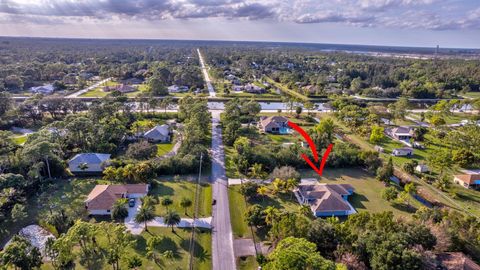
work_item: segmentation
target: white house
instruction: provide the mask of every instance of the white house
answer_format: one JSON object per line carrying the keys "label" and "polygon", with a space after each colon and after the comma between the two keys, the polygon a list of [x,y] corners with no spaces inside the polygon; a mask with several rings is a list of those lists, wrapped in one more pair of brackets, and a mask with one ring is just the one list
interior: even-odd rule
{"label": "white house", "polygon": [[475,173],[469,172],[465,174],[455,175],[454,176],[454,182],[466,188],[480,189],[480,173]]}
{"label": "white house", "polygon": [[145,137],[148,141],[155,142],[169,142],[171,138],[171,133],[169,125],[165,124],[158,126],[156,126],[144,134],[144,139]]}
{"label": "white house", "polygon": [[396,148],[398,149],[393,149],[392,154],[394,156],[412,156],[413,154],[413,149],[409,148]]}
{"label": "white house", "polygon": [[70,172],[74,174],[95,174],[102,173],[104,168],[108,164],[106,163],[110,160],[111,154],[93,153],[81,153],[83,154],[78,154],[73,157],[68,163]]}
{"label": "white house", "polygon": [[46,85],[35,87],[31,87],[29,91],[36,94],[50,94],[54,92],[54,86],[52,84],[48,84]]}
{"label": "white house", "polygon": [[90,215],[110,215],[112,207],[117,200],[123,198],[140,198],[146,196],[149,190],[149,184],[126,184],[124,185],[96,185],[90,193],[85,201],[85,207]]}
{"label": "white house", "polygon": [[397,127],[392,129],[391,133],[394,138],[398,140],[405,141],[409,141],[413,136],[414,132],[413,128],[409,127],[405,127],[400,126],[402,127]]}
{"label": "white house", "polygon": [[171,85],[173,86],[169,86],[167,89],[169,93],[179,93],[186,92],[190,89],[186,86]]}
{"label": "white house", "polygon": [[419,172],[420,173],[430,172],[429,171],[429,169],[427,165],[423,164],[420,164],[415,167],[415,171]]}

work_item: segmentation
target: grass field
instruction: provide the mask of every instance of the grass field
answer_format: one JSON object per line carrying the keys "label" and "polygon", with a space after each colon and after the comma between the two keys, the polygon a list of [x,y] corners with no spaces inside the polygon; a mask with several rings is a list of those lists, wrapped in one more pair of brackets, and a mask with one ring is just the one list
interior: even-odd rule
{"label": "grass field", "polygon": [[[299,206],[293,194],[280,194],[274,195],[270,194],[265,198],[259,198],[245,204],[244,198],[240,191],[240,185],[229,186],[229,204],[231,216],[237,218],[232,218],[232,229],[233,233],[236,238],[251,238],[250,230],[244,218],[248,207],[254,204],[258,204],[264,207],[273,206],[279,209],[290,211],[296,211],[299,207]],[[256,237],[263,240],[266,236],[257,232]]]}
{"label": "grass field", "polygon": [[13,136],[11,137],[14,143],[19,144],[17,145],[22,145],[26,142],[27,138],[27,135],[22,135],[18,136]]}
{"label": "grass field", "polygon": [[[166,208],[161,205],[161,200],[166,197],[168,197],[173,200],[173,204],[169,206],[168,210],[173,210],[179,213],[183,217],[193,217],[194,206],[187,209],[187,213],[185,216],[185,211],[180,205],[181,200],[185,197],[191,199],[194,204],[196,182],[185,181],[163,180],[156,181],[155,185],[151,192],[154,197],[158,198],[158,203],[155,208],[155,214],[158,216],[162,216],[166,214]],[[199,198],[199,210],[198,217],[206,217],[211,216],[211,212],[212,192],[211,185],[204,183],[201,186]]]}
{"label": "grass field", "polygon": [[[133,246],[127,249],[125,257],[138,256],[142,262],[142,266],[138,269],[188,269],[190,260],[190,249],[191,229],[183,229],[179,228],[175,229],[175,233],[172,233],[170,228],[152,228],[138,236],[133,236],[135,242]],[[206,270],[211,269],[211,230],[198,230],[196,234],[195,250],[193,260],[194,269],[199,270]],[[156,251],[159,253],[169,250],[173,251],[174,255],[174,259],[161,259],[158,265],[153,260],[146,258],[146,246],[147,240],[155,235],[162,238],[161,242]],[[95,269],[111,269],[105,259],[100,259],[94,265]],[[75,269],[87,269],[78,258],[75,263]],[[99,233],[96,238],[103,247],[106,240],[104,236]],[[120,260],[120,269],[128,269],[125,260]],[[41,269],[49,270],[54,268],[49,263],[42,265]]]}
{"label": "grass field", "polygon": [[464,96],[472,98],[480,98],[480,92],[468,92],[464,94]]}
{"label": "grass field", "polygon": [[157,144],[157,156],[162,156],[166,154],[172,150],[174,145],[175,144],[171,142],[169,143],[161,143]]}
{"label": "grass field", "polygon": [[257,270],[258,268],[258,264],[256,260],[255,256],[246,256],[248,257],[243,257],[237,258],[237,266],[239,270]]}

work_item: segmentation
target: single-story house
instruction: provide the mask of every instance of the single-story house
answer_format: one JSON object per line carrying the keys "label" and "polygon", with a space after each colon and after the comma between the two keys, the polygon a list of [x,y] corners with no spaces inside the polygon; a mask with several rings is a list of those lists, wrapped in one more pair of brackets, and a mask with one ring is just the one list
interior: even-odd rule
{"label": "single-story house", "polygon": [[135,92],[137,89],[134,87],[130,85],[125,84],[121,84],[119,85],[109,86],[105,86],[103,89],[103,91],[108,92],[114,91],[118,91],[122,93],[128,93]]}
{"label": "single-story house", "polygon": [[81,153],[83,154],[78,154],[73,157],[68,163],[69,169],[73,174],[93,174],[102,173],[104,168],[107,164],[110,159],[111,155],[109,154],[97,153]]}
{"label": "single-story house", "polygon": [[48,84],[46,85],[35,87],[31,87],[29,91],[36,94],[50,94],[54,92],[54,86],[52,84]]}
{"label": "single-story house", "polygon": [[254,84],[246,84],[244,88],[245,92],[250,93],[258,94],[262,94],[267,92],[265,88],[260,87]]}
{"label": "single-story house", "polygon": [[190,89],[186,86],[182,86],[172,85],[173,86],[169,86],[167,89],[169,93],[179,93],[186,92]]}
{"label": "single-story house", "polygon": [[413,149],[411,148],[395,148],[397,149],[393,149],[392,154],[394,156],[412,156],[413,154]]}
{"label": "single-story house", "polygon": [[480,189],[480,173],[469,173],[467,174],[454,175],[454,182],[466,188]]}
{"label": "single-story house", "polygon": [[125,198],[140,198],[146,196],[149,190],[149,184],[126,184],[124,185],[96,185],[90,193],[85,201],[85,207],[90,215],[110,215],[111,209],[113,205],[118,199]]}
{"label": "single-story house", "polygon": [[352,205],[348,201],[348,197],[354,193],[354,187],[348,184],[301,184],[294,191],[300,204],[305,204],[310,206],[313,214],[317,217],[342,216],[350,215],[356,212]]}
{"label": "single-story house", "polygon": [[271,116],[269,117],[262,117],[259,122],[259,129],[264,132],[275,133],[286,133],[285,130],[288,129],[288,118],[281,116]]}
{"label": "single-story house", "polygon": [[238,91],[243,91],[244,89],[244,87],[240,85],[233,85],[232,90],[235,91],[240,92]]}
{"label": "single-story house", "polygon": [[420,173],[430,172],[429,171],[429,169],[427,165],[425,164],[420,164],[415,167],[415,171],[419,172]]}
{"label": "single-story house", "polygon": [[158,125],[146,132],[143,136],[145,138],[149,141],[154,142],[169,142],[171,139],[171,135],[170,126],[166,124],[162,124],[164,125]]}
{"label": "single-story house", "polygon": [[394,128],[391,130],[391,134],[395,139],[404,141],[408,141],[413,137],[414,131],[413,129],[414,128],[402,126],[404,127],[398,127]]}

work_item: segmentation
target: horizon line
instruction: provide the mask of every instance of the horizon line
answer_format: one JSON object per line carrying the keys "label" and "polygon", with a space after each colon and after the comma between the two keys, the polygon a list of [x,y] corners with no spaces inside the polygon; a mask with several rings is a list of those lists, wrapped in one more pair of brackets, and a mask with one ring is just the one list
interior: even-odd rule
{"label": "horizon line", "polygon": [[[223,42],[231,42],[260,43],[269,43],[292,44],[322,45],[337,45],[360,46],[379,47],[402,48],[432,49],[435,50],[438,45],[428,46],[397,45],[373,44],[344,43],[333,43],[313,42],[291,41],[283,41],[261,40],[236,40],[214,39],[180,39],[158,38],[124,38],[120,37],[116,38],[110,37],[94,37],[90,38],[84,37],[63,37],[41,36],[28,36],[20,35],[16,36],[0,35],[0,38],[25,38],[52,39],[61,39],[84,40],[126,40],[149,41],[186,41]],[[478,48],[466,47],[443,47],[439,46],[440,50],[452,49],[459,50],[476,50],[480,51],[480,47]]]}

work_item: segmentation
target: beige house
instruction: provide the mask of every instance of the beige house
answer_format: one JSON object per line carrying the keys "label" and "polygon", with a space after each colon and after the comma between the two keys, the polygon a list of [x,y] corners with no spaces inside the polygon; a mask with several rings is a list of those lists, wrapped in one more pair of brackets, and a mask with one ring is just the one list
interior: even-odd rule
{"label": "beige house", "polygon": [[85,207],[90,215],[110,215],[111,209],[113,205],[118,199],[125,198],[139,198],[143,197],[147,195],[149,189],[149,185],[145,184],[126,184],[124,185],[96,185],[90,193],[85,201]]}
{"label": "beige house", "polygon": [[473,173],[471,174],[466,174],[454,175],[454,182],[466,188],[480,189],[480,173]]}
{"label": "beige house", "polygon": [[272,116],[268,117],[262,117],[259,122],[259,129],[264,132],[274,133],[285,134],[288,132],[288,118],[281,116]]}

